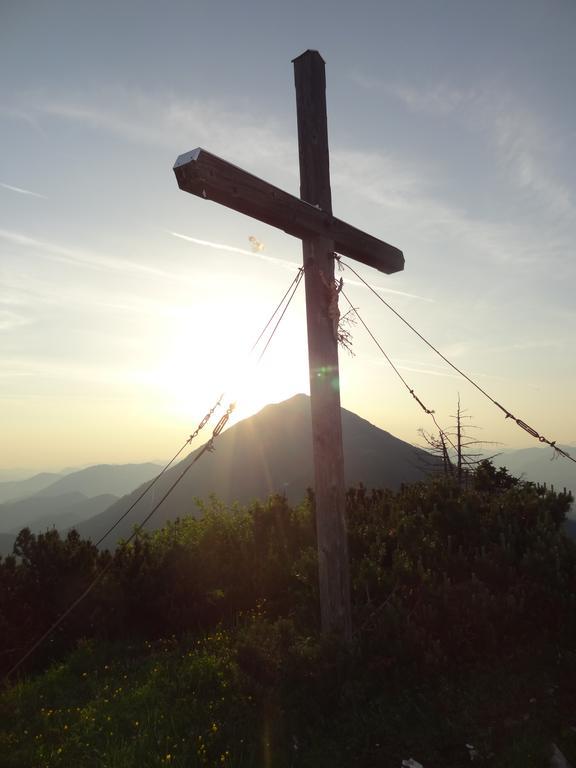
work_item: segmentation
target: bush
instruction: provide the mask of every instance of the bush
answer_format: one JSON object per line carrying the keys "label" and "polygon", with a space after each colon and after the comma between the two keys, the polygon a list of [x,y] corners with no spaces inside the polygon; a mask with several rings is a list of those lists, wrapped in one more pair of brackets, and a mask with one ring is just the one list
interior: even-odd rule
{"label": "bush", "polygon": [[[347,496],[354,625],[363,648],[381,672],[406,663],[419,670],[524,653],[528,648],[570,645],[576,635],[576,548],[562,533],[562,524],[572,497],[518,481],[486,462],[477,469],[472,487],[464,489],[443,478],[405,487],[398,491],[351,489]],[[73,532],[63,540],[56,531],[36,536],[24,529],[16,540],[15,555],[0,562],[0,659],[8,668],[92,581],[101,568],[107,569],[105,575],[33,659],[38,668],[72,648],[81,636],[107,639],[152,639],[174,634],[209,632],[218,626],[234,627],[243,615],[260,605],[271,620],[290,619],[304,636],[317,632],[318,599],[313,496],[294,509],[281,496],[273,496],[264,504],[227,508],[214,499],[204,506],[201,518],[182,518],[153,533],[139,534],[128,546],[120,546],[113,555],[100,551]]]}

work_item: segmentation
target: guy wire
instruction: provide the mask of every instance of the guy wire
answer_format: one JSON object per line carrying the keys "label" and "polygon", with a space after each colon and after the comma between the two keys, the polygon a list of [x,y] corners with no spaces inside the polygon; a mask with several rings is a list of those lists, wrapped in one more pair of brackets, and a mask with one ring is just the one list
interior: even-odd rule
{"label": "guy wire", "polygon": [[341,257],[337,257],[338,261],[351,271],[369,290],[413,332],[431,349],[453,369],[470,383],[498,408],[504,413],[506,419],[510,418],[522,429],[542,443],[549,445],[556,453],[576,463],[576,459],[567,452],[557,446],[555,441],[551,441],[539,433],[519,418],[515,416],[484,390],[481,386],[454,364],[444,355],[393,307],[352,267],[347,262],[343,262]]}
{"label": "guy wire", "polygon": [[440,426],[435,416],[435,411],[426,407],[420,398],[416,394],[407,382],[391,359],[385,351],[363,319],[359,313],[357,307],[356,309],[342,288],[341,292],[351,309],[379,349],[382,353],[389,364],[400,379],[410,394],[416,401],[425,413],[431,417],[440,435],[446,439],[446,440],[457,453],[458,450],[446,432]]}
{"label": "guy wire", "polygon": [[[113,567],[115,560],[112,556],[107,564],[100,570],[82,593],[53,623],[44,633],[4,676],[6,681],[26,660],[62,623],[67,617],[88,595],[100,581],[107,572]],[[199,452],[174,481],[160,500],[147,515],[141,523],[137,525],[130,536],[123,542],[123,546],[127,546],[142,530],[145,525],[190,469],[210,447],[216,434],[201,448]],[[235,407],[232,403],[226,413],[226,422]]]}
{"label": "guy wire", "polygon": [[143,490],[136,499],[118,519],[100,538],[95,545],[97,548],[102,542],[134,508],[169,468],[183,451],[195,438],[198,434],[208,422],[214,412],[220,405],[224,395],[222,393],[215,404],[207,413],[198,425],[194,432],[190,436],[178,451],[155,478]]}
{"label": "guy wire", "polygon": [[[108,563],[100,570],[86,588],[35,642],[9,670],[4,676],[4,682],[8,679],[62,623],[68,616],[90,593],[99,582],[114,565],[113,555]],[[164,494],[123,544],[125,547],[136,537],[162,504],[191,468],[205,453],[214,450],[214,440],[222,431],[235,407],[235,403],[231,403],[226,412],[215,427],[209,441],[205,443],[190,463],[186,466]],[[124,514],[115,522],[99,540],[95,546],[99,545],[136,505],[167,470],[185,448],[198,434],[206,424],[222,401],[224,395],[222,393],[218,400],[205,416],[192,434],[180,449],[150,484],[143,491]],[[297,274],[268,321],[250,351],[252,352],[277,314],[289,293],[292,292],[258,359],[261,360],[283,317],[294,296],[303,275],[304,269],[300,268]]]}
{"label": "guy wire", "polygon": [[[208,422],[216,410],[221,404],[225,393],[221,393],[217,401],[202,419],[195,430],[169,462],[164,467],[158,475],[143,490],[131,505],[125,511],[116,522],[111,525],[95,544],[98,547],[119,524],[136,506],[151,489],[174,462],[186,447],[193,441]],[[292,294],[283,312],[265,346],[259,358],[261,359],[284,314],[301,279],[303,270],[301,267],[297,274],[249,351],[252,353],[282,306],[291,290],[294,289]]]}

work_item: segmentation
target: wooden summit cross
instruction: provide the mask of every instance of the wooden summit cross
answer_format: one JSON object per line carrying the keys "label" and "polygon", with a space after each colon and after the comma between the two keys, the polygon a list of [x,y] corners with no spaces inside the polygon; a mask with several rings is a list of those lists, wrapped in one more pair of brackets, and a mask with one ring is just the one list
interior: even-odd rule
{"label": "wooden summit cross", "polygon": [[300,199],[199,148],[178,157],[174,170],[180,189],[236,210],[302,239],[306,301],[315,487],[316,518],[322,627],[324,632],[337,634],[349,642],[351,636],[349,569],[345,514],[345,488],[339,384],[337,327],[337,292],[334,279],[334,252],[340,253],[389,274],[403,269],[404,259],[400,250],[359,230],[332,216],[326,110],[324,61],[317,51],[308,50],[293,61],[296,91],[300,172]]}

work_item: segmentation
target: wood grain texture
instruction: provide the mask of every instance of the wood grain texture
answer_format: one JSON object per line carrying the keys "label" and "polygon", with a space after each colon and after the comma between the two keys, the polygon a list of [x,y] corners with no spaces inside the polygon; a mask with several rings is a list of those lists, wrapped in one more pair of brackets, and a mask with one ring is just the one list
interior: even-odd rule
{"label": "wood grain texture", "polygon": [[[316,186],[310,181],[300,188],[306,195],[305,199],[300,199],[274,186],[205,150],[199,148],[178,157],[173,169],[180,189],[207,200],[211,200],[282,230],[301,239],[308,237],[323,237],[333,240],[335,251],[388,274],[404,269],[404,257],[400,250],[332,216],[329,185],[321,187],[316,181]],[[312,166],[318,173],[324,173],[328,166],[323,162],[314,162]],[[300,153],[301,165],[303,156],[307,159],[321,153],[308,151]],[[318,150],[318,138],[312,129],[314,145]],[[319,202],[312,204],[306,201],[313,199]]]}
{"label": "wood grain texture", "polygon": [[[305,280],[315,489],[316,520],[322,629],[326,634],[335,634],[349,643],[352,638],[348,550],[345,511],[344,461],[340,403],[338,344],[330,311],[334,288],[334,241],[326,237],[304,237],[303,242],[304,276]],[[331,203],[326,112],[324,63],[318,53],[309,51],[294,61],[298,124],[301,188],[304,199],[313,206],[318,204],[328,216],[331,212]]]}

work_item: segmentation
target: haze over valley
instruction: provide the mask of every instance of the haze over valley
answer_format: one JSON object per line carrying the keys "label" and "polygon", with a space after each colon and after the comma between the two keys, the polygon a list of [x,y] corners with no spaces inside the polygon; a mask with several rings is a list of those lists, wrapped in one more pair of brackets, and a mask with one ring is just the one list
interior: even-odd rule
{"label": "haze over valley", "polygon": [[[291,503],[299,503],[313,484],[313,472],[309,396],[297,395],[285,401],[265,407],[259,413],[232,426],[216,441],[214,453],[208,453],[191,469],[158,510],[146,529],[160,528],[167,520],[201,512],[198,502],[206,501],[213,495],[224,503],[238,502],[247,504],[275,493],[284,494]],[[96,541],[125,513],[149,483],[164,468],[160,463],[120,465],[97,465],[65,474],[41,473],[30,478],[0,483],[0,552],[10,553],[17,533],[25,526],[37,534],[55,527],[62,533],[74,527],[83,537]],[[347,486],[384,487],[395,489],[402,484],[424,479],[439,469],[439,460],[420,447],[406,443],[343,408],[342,415]],[[538,447],[503,453],[494,459],[495,465],[507,467],[511,473],[526,480],[575,491],[576,485],[567,462],[551,459],[550,449]],[[165,493],[184,467],[193,460],[200,448],[196,449],[169,469],[157,483],[122,521],[102,546],[111,547],[121,538],[126,538]]]}

